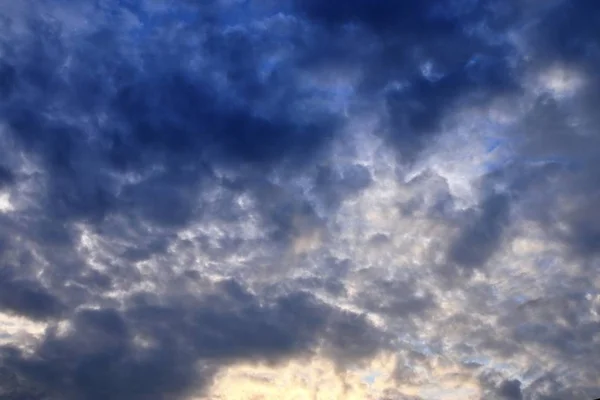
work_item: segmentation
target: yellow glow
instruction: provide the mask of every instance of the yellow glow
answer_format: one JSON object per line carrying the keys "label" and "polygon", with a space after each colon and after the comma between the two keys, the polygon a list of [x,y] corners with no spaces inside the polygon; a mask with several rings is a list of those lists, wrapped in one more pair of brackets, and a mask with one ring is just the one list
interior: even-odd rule
{"label": "yellow glow", "polygon": [[189,400],[264,400],[270,399],[291,400],[359,400],[380,399],[390,394],[420,397],[424,399],[438,399],[441,395],[448,400],[472,400],[481,398],[481,391],[477,380],[458,365],[435,358],[419,368],[418,379],[407,384],[394,379],[397,357],[391,354],[380,354],[359,367],[342,370],[331,361],[320,356],[309,358],[297,358],[275,366],[262,364],[242,363],[233,365],[222,370],[215,378],[212,386],[206,395]]}
{"label": "yellow glow", "polygon": [[[389,355],[380,355],[360,368],[342,371],[330,360],[317,356],[310,358],[299,358],[291,360],[284,364],[273,366],[261,364],[236,364],[224,369],[215,379],[212,387],[206,396],[197,398],[194,400],[249,400],[270,399],[293,400],[353,400],[376,399],[390,389],[394,389],[395,383],[392,379],[396,358]],[[370,376],[372,380],[367,383],[366,378]]]}

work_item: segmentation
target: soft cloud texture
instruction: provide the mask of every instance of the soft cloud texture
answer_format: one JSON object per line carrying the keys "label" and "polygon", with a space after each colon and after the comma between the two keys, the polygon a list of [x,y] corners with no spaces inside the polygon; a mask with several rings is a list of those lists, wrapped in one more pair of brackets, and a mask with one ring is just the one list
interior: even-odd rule
{"label": "soft cloud texture", "polygon": [[599,9],[592,0],[520,1],[483,0],[413,1],[212,0],[208,1],[110,0],[90,1],[0,0],[0,396],[9,399],[286,399],[482,399],[539,400],[599,397],[600,281],[596,273],[600,247],[598,174]]}

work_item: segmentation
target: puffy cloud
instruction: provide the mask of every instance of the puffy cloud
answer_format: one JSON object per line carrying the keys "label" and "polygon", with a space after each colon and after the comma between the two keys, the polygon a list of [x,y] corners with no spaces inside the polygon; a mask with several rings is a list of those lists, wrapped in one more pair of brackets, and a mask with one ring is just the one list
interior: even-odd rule
{"label": "puffy cloud", "polygon": [[591,1],[349,1],[338,4],[312,0],[175,2],[141,1],[54,2],[39,0],[17,3],[0,0],[0,389],[1,397],[20,399],[254,399],[259,398],[540,399],[600,396],[597,374],[600,281],[595,274],[599,245],[597,202],[598,9]]}

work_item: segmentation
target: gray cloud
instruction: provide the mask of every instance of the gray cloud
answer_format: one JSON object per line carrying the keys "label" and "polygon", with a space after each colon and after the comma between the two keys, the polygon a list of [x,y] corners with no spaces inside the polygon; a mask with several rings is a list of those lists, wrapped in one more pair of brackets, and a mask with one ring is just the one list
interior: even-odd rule
{"label": "gray cloud", "polygon": [[[595,382],[599,295],[595,272],[600,235],[596,223],[598,66],[596,8],[590,1],[546,4],[498,1],[349,1],[341,5],[314,1],[264,2],[214,1],[196,4],[179,0],[166,7],[154,1],[96,3],[31,1],[25,6],[0,1],[0,238],[0,385],[6,398],[115,399],[187,398],[199,394],[209,396],[221,373],[242,363],[275,364],[295,358],[324,356],[345,372],[382,354],[396,356],[393,377],[379,393],[385,398],[438,398],[441,390],[456,398],[542,399],[598,394]],[[27,321],[42,326],[37,333],[24,333],[14,327]],[[582,367],[564,369],[574,358]]]}

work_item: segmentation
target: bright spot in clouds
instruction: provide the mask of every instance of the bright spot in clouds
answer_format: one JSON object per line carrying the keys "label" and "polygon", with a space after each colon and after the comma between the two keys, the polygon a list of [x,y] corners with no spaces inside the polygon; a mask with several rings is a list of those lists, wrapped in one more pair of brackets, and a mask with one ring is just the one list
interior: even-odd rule
{"label": "bright spot in clouds", "polygon": [[600,280],[597,273],[600,251],[598,108],[600,104],[598,7],[592,0],[570,1],[322,1],[318,0],[167,2],[156,0],[82,2],[0,2],[0,398],[153,400],[362,399],[410,400],[457,399],[539,400],[599,397]]}

